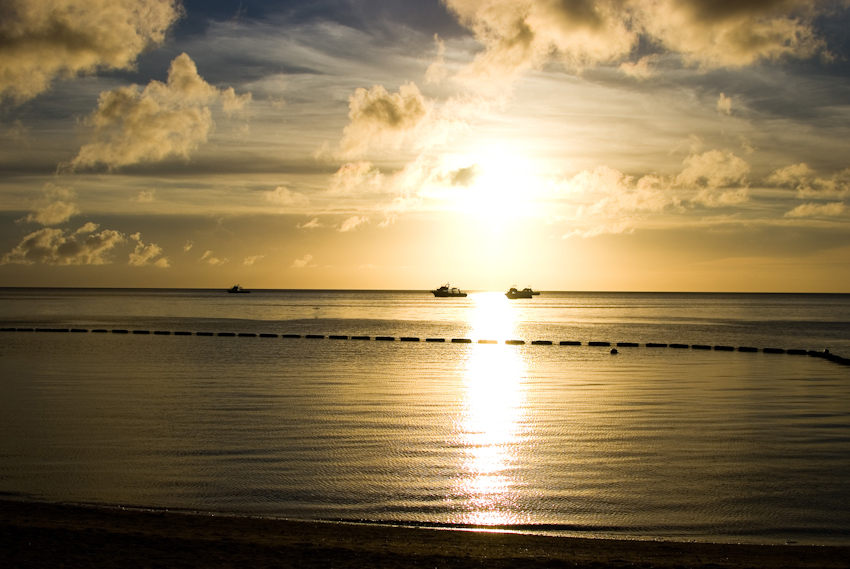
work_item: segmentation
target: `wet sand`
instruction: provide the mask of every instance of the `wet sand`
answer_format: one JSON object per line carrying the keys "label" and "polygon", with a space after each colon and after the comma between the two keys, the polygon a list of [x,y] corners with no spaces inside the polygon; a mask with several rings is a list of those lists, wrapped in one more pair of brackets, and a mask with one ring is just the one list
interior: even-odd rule
{"label": "wet sand", "polygon": [[502,533],[369,525],[325,523],[50,504],[0,500],[0,567],[34,568],[157,567],[182,568],[256,567],[341,568],[535,568],[572,567],[602,569],[609,568],[839,568],[850,568],[850,546],[742,545],[594,539],[534,536]]}

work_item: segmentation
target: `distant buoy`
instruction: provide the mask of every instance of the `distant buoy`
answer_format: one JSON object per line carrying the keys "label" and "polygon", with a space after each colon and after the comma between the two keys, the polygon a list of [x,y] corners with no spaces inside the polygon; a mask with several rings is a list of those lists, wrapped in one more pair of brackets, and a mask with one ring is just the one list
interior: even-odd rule
{"label": "distant buoy", "polygon": [[618,354],[618,350],[616,348],[612,348],[610,352],[611,355],[615,355]]}

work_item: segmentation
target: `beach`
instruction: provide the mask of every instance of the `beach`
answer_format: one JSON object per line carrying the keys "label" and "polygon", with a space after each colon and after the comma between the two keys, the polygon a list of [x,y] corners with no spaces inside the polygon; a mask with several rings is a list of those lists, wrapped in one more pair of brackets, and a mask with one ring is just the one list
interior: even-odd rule
{"label": "beach", "polygon": [[701,567],[724,568],[845,568],[850,566],[850,546],[756,545],[571,538],[492,532],[285,520],[164,511],[147,511],[122,508],[40,503],[1,500],[0,505],[0,566],[21,568],[52,567],[75,568],[112,567],[297,567],[384,568],[465,567],[512,568],[563,567],[610,568],[632,567],[653,568]]}

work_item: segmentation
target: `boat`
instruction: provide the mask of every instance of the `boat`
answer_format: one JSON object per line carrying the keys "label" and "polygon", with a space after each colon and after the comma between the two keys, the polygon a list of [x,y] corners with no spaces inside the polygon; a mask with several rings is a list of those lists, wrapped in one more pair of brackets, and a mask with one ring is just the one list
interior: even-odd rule
{"label": "boat", "polygon": [[232,286],[229,290],[228,288],[228,293],[249,293],[252,291],[248,290],[244,290],[241,286],[237,285]]}
{"label": "boat", "polygon": [[529,287],[519,290],[515,287],[511,287],[506,294],[506,297],[510,299],[520,299],[531,298],[540,294],[539,292],[533,290]]}
{"label": "boat", "polygon": [[443,298],[448,297],[455,297],[462,298],[467,296],[467,293],[461,291],[460,289],[452,287],[448,284],[443,285],[436,289],[431,291],[435,297],[439,297]]}

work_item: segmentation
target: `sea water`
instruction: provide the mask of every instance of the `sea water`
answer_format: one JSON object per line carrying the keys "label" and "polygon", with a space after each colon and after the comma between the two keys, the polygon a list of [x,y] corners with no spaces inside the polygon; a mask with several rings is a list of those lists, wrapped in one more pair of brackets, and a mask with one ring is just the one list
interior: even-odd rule
{"label": "sea water", "polygon": [[[473,292],[465,299],[437,299],[426,291],[253,291],[239,296],[216,290],[0,289],[0,328],[0,357],[0,497],[295,518],[496,528],[570,535],[772,543],[850,543],[850,368],[817,357],[763,353],[763,347],[825,350],[850,358],[850,295],[546,293],[532,299],[508,300],[499,292]],[[654,343],[760,348],[755,353],[645,346]],[[637,343],[616,350],[588,342]]]}

